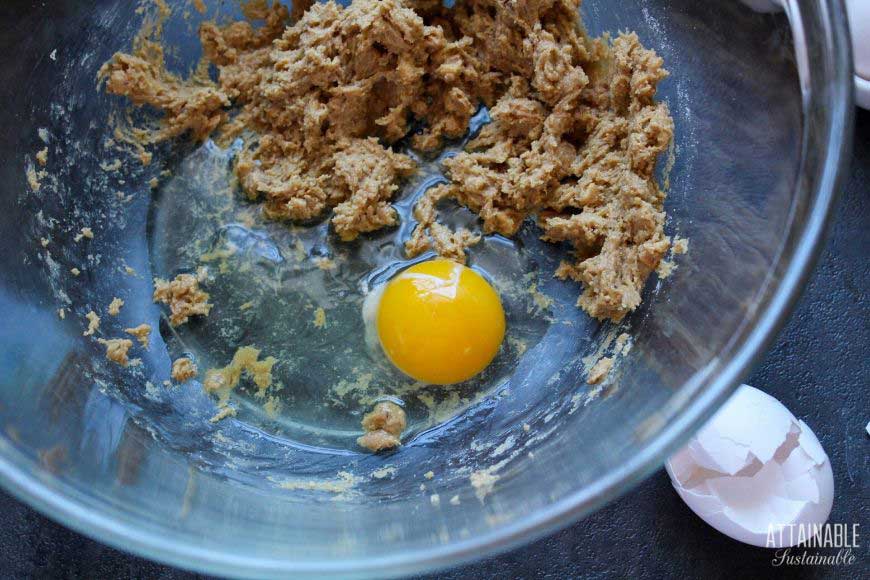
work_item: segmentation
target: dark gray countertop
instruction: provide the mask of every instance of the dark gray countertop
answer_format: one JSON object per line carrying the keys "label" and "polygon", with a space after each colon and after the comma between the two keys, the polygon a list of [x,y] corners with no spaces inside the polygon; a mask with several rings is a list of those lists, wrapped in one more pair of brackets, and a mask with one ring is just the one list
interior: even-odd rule
{"label": "dark gray countertop", "polygon": [[[867,480],[870,439],[865,430],[870,414],[866,396],[870,374],[870,306],[867,299],[870,275],[870,113],[861,111],[857,116],[853,166],[831,224],[828,243],[800,302],[772,349],[746,380],[781,400],[794,413],[811,426],[831,458],[837,491],[830,522],[862,524],[862,533],[855,563],[848,567],[773,567],[771,551],[739,544],[713,530],[694,515],[676,495],[663,469],[623,498],[564,531],[507,554],[440,575],[444,578],[758,578],[770,576],[797,578],[857,578],[870,576],[870,535]],[[115,550],[61,527],[0,491],[0,578],[193,578],[198,577]]]}

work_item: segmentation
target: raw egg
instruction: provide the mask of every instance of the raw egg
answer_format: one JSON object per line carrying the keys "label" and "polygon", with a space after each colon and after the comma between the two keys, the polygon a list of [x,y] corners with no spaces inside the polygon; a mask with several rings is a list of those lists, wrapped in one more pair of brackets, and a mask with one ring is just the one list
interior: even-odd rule
{"label": "raw egg", "polygon": [[445,259],[436,259],[417,264],[398,274],[379,293],[375,321],[379,342],[388,359],[401,371],[414,379],[425,383],[443,385],[461,382],[470,379],[485,369],[497,354],[505,334],[505,315],[499,296],[492,286],[477,272],[460,264]]}

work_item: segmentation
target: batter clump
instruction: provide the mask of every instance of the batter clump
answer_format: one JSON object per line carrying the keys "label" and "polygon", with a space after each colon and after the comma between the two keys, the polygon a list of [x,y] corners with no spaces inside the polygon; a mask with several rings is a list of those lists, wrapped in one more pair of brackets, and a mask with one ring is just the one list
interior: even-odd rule
{"label": "batter clump", "polygon": [[175,360],[172,365],[171,372],[171,376],[173,380],[179,383],[183,383],[191,379],[196,377],[198,373],[198,369],[195,363],[190,358],[182,357]]}
{"label": "batter clump", "polygon": [[415,171],[414,160],[392,148],[409,142],[417,150],[436,150],[446,138],[462,137],[479,105],[488,106],[492,120],[459,154],[443,162],[449,182],[425,194],[414,212],[419,224],[405,246],[411,256],[430,249],[460,262],[479,237],[464,230],[454,232],[438,222],[436,203],[451,198],[480,215],[484,232],[513,236],[527,218],[536,217],[546,241],[568,244],[573,255],[558,268],[557,276],[582,282],[584,289],[578,303],[593,317],[618,321],[639,305],[642,286],[668,250],[671,242],[663,233],[665,196],[653,176],[657,158],[670,144],[674,128],[667,106],[654,101],[657,85],[666,75],[662,60],[630,33],[596,39],[586,36],[579,15],[580,0],[458,0],[451,9],[430,0],[356,0],[345,8],[336,3],[295,3],[293,16],[277,2],[270,8],[257,2],[258,28],[243,20],[223,27],[205,22],[199,32],[206,63],[218,68],[217,83],[200,74],[183,80],[167,72],[157,42],[138,40],[133,54],[117,54],[100,70],[108,91],[163,110],[166,119],[154,137],[157,141],[189,132],[194,139],[243,137],[246,144],[234,167],[243,191],[252,199],[262,199],[267,217],[307,222],[331,211],[334,230],[345,241],[398,222],[391,200],[402,179]]}
{"label": "batter clump", "polygon": [[204,390],[208,393],[218,395],[218,407],[226,407],[229,401],[230,393],[238,386],[243,374],[250,377],[257,389],[257,396],[262,398],[268,388],[272,386],[272,370],[277,361],[274,357],[267,357],[261,360],[259,358],[261,351],[251,346],[246,346],[238,349],[229,364],[225,367],[207,370],[203,384]]}
{"label": "batter clump", "polygon": [[410,257],[415,257],[429,250],[434,250],[441,256],[464,264],[466,260],[465,248],[477,243],[482,238],[463,227],[455,231],[437,221],[437,203],[451,195],[451,188],[444,185],[438,185],[427,190],[415,205],[414,210],[414,217],[418,223],[411,236],[405,244],[406,254]]}
{"label": "batter clump", "polygon": [[106,347],[106,358],[111,361],[116,363],[122,366],[127,367],[131,362],[128,354],[133,345],[132,341],[128,339],[98,339],[98,341]]}
{"label": "batter clump", "polygon": [[394,403],[387,401],[376,404],[373,410],[363,417],[362,426],[366,433],[356,440],[359,445],[373,452],[377,452],[397,447],[401,445],[400,437],[406,426],[406,415],[403,409]]}
{"label": "batter clump", "polygon": [[134,327],[125,329],[126,333],[135,337],[139,342],[143,348],[147,349],[149,346],[152,327],[148,324],[144,323]]}
{"label": "batter clump", "polygon": [[189,274],[181,274],[171,281],[155,279],[154,283],[155,289],[153,295],[153,301],[167,304],[170,308],[170,322],[173,327],[186,323],[190,317],[198,315],[207,316],[210,312],[213,305],[208,302],[210,295],[199,288],[199,282],[196,276]]}

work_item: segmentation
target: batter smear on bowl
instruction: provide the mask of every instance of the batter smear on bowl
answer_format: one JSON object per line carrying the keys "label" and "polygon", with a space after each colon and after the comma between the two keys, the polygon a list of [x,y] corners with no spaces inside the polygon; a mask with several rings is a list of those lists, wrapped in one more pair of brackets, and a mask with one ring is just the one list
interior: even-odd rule
{"label": "batter smear on bowl", "polygon": [[632,33],[594,39],[585,34],[579,14],[579,0],[459,0],[451,9],[434,0],[356,0],[350,4],[295,2],[292,16],[282,4],[251,3],[245,13],[259,25],[244,20],[224,26],[206,22],[199,29],[205,62],[218,68],[217,83],[198,73],[185,80],[165,70],[158,26],[135,42],[132,54],[116,54],[99,72],[108,92],[127,96],[134,104],[154,106],[165,114],[161,126],[142,138],[151,143],[186,134],[199,141],[211,137],[222,143],[239,136],[246,142],[234,165],[244,194],[262,202],[267,217],[306,223],[330,213],[333,229],[343,241],[398,223],[391,201],[401,180],[416,171],[414,159],[391,148],[400,143],[431,152],[469,132],[469,121],[482,104],[489,108],[491,120],[461,153],[443,162],[449,181],[421,198],[420,224],[405,245],[410,256],[430,249],[461,262],[466,248],[480,239],[466,230],[454,231],[437,221],[436,200],[450,197],[479,215],[485,232],[513,236],[525,219],[535,216],[546,241],[569,244],[571,253],[556,273],[584,284],[578,304],[594,318],[618,321],[640,304],[642,286],[671,247],[664,233],[664,197],[653,175],[658,156],[669,147],[674,125],[666,104],[654,102],[657,84],[667,75],[662,60]]}

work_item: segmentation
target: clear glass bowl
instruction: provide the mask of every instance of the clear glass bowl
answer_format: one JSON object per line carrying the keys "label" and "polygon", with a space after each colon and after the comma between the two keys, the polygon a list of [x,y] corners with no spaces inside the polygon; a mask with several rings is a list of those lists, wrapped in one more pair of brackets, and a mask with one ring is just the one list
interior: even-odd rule
{"label": "clear glass bowl", "polygon": [[[95,89],[97,68],[115,51],[127,48],[140,20],[132,3],[106,0],[95,2],[58,1],[41,8],[14,2],[4,7],[0,76],[4,86],[2,118],[3,209],[0,218],[8,243],[2,258],[0,353],[0,480],[6,489],[54,519],[110,545],[187,568],[224,575],[253,576],[322,573],[345,577],[398,575],[434,569],[504,550],[570,523],[626,491],[654,470],[728,395],[782,323],[814,259],[849,148],[852,109],[850,53],[843,7],[838,0],[792,1],[792,29],[804,37],[797,54],[785,18],[754,14],[736,1],[652,0],[586,1],[583,10],[592,33],[633,29],[665,58],[672,75],[660,88],[676,119],[676,162],[669,174],[669,233],[689,238],[690,250],[669,278],[650,283],[643,306],[621,326],[635,342],[606,388],[597,393],[583,382],[581,364],[611,330],[575,315],[576,326],[552,325],[503,387],[440,428],[418,434],[398,453],[384,457],[345,452],[318,453],[241,422],[213,426],[196,411],[207,402],[193,390],[160,391],[171,361],[160,335],[134,376],[103,363],[101,346],[82,336],[83,313],[123,294],[125,316],[159,316],[150,298],[149,236],[155,230],[145,169],[112,170],[113,159],[105,155],[106,115],[121,105]],[[197,46],[185,31],[196,22],[178,11],[166,28],[179,61]],[[38,128],[48,131],[49,169],[38,192],[29,191],[25,171],[43,145]],[[275,484],[288,478],[334,474],[332,492]],[[96,221],[98,237],[83,244],[71,240],[88,216]],[[557,304],[571,304],[577,288],[552,288]],[[469,485],[474,472],[498,476],[491,488]],[[350,493],[336,493],[346,482],[336,475],[342,470],[361,480]],[[164,159],[190,153],[178,144],[160,153]],[[117,191],[134,196],[119,211]],[[79,277],[68,275],[71,266],[83,266]]]}

